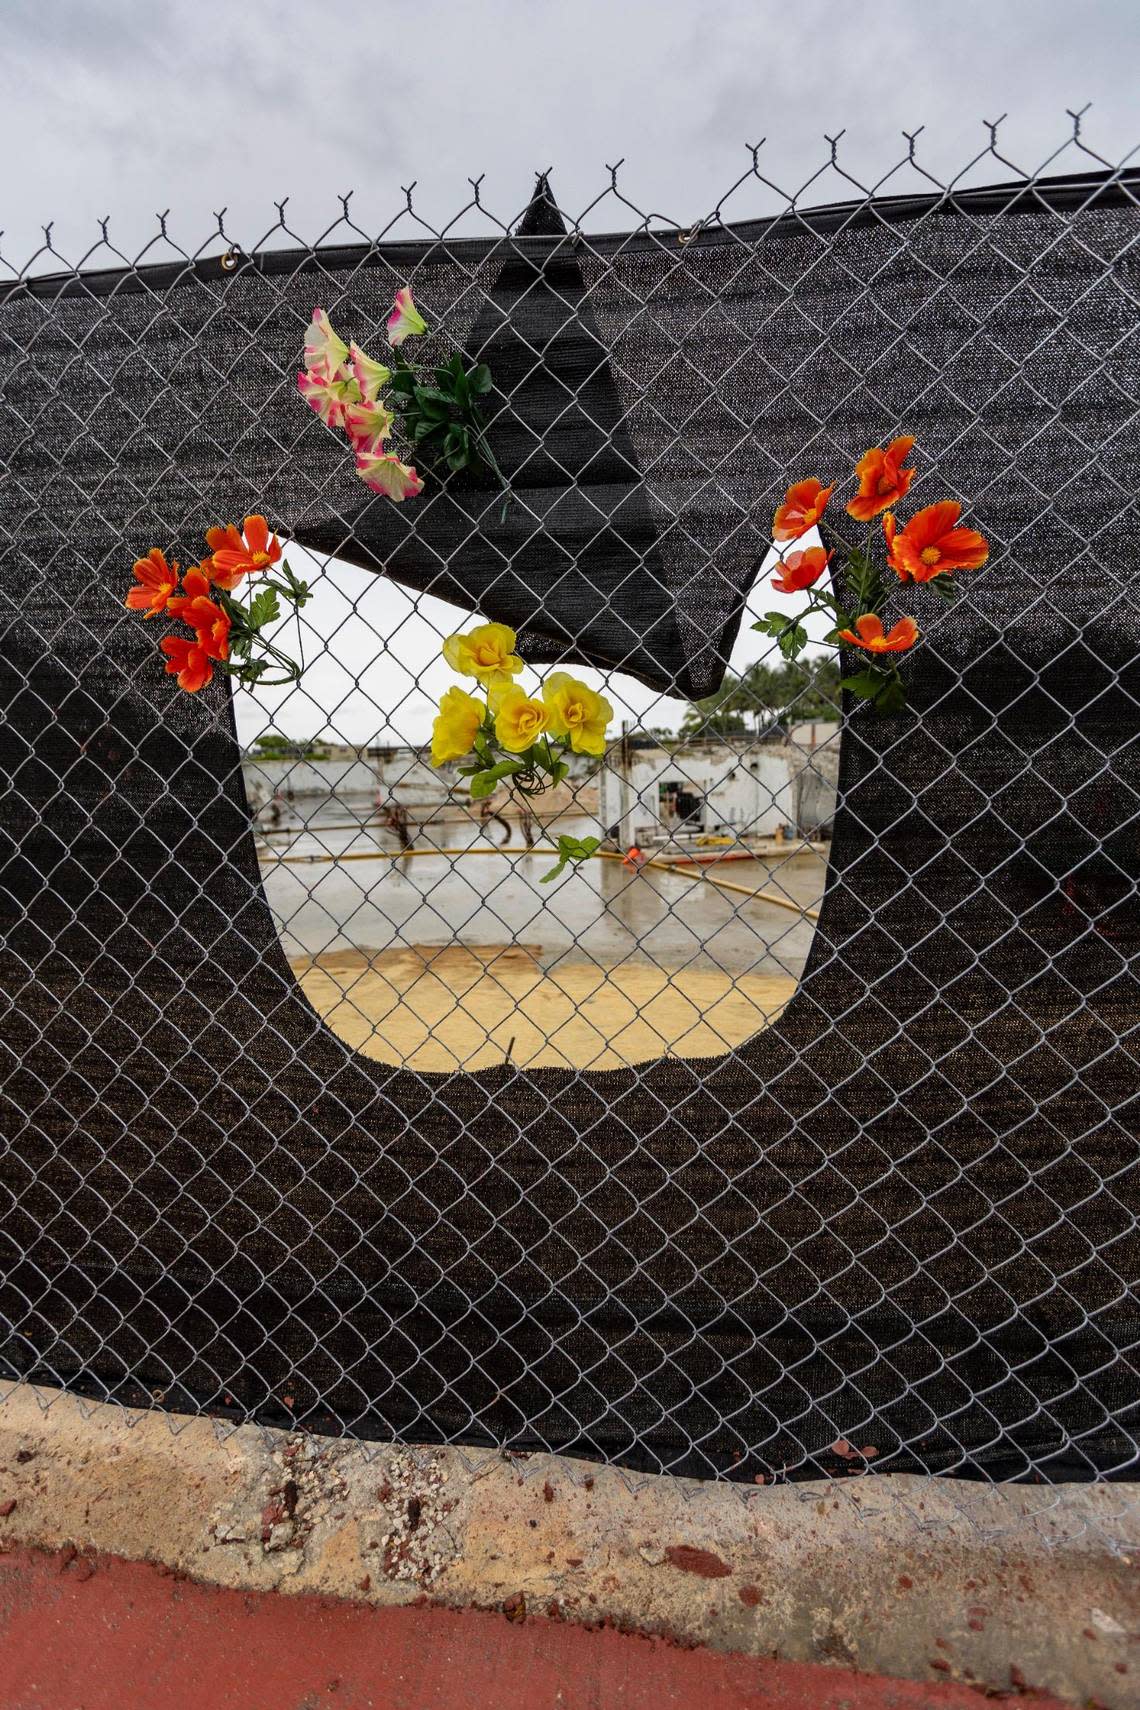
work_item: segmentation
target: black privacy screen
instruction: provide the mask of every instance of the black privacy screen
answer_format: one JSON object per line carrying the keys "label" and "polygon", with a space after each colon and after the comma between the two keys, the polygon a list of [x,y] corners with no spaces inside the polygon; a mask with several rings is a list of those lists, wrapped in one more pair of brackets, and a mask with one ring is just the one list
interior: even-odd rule
{"label": "black privacy screen", "polygon": [[[575,239],[543,187],[514,238],[336,249],[30,281],[0,295],[0,679],[3,701],[0,1371],[124,1400],[283,1421],[366,1437],[548,1448],[698,1475],[812,1474],[837,1436],[876,1448],[878,1468],[1074,1478],[1125,1473],[1137,1453],[1137,1066],[1140,370],[1136,200],[1128,184],[1081,179],[843,208],[706,231]],[[880,719],[849,707],[827,896],[801,989],[774,1025],[723,1057],[610,1072],[417,1073],[364,1060],[334,1036],[300,994],[264,900],[225,682],[188,697],[160,673],[153,630],[121,607],[131,561],[152,544],[192,543],[208,525],[259,509],[296,541],[518,627],[531,658],[583,660],[691,700],[718,686],[787,481],[840,468],[902,430],[918,438],[921,500],[963,498],[994,552],[950,610],[924,589],[907,597],[927,642],[904,666],[912,711]],[[296,372],[312,306],[377,354],[394,287],[410,281],[439,341],[492,364],[492,436],[515,497],[463,475],[399,507],[362,486],[344,449],[297,397]]]}

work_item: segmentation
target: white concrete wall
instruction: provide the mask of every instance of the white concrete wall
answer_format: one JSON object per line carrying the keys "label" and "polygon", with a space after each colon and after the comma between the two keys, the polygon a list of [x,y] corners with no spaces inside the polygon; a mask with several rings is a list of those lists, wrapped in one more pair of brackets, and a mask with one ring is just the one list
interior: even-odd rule
{"label": "white concrete wall", "polygon": [[607,829],[616,822],[622,826],[621,842],[680,830],[686,823],[670,812],[660,787],[674,784],[700,799],[699,828],[709,832],[722,823],[748,835],[771,835],[780,827],[816,830],[833,817],[837,756],[830,749],[810,751],[796,744],[756,744],[740,748],[718,743],[696,743],[670,751],[660,747],[630,749],[628,767],[622,770],[620,745],[611,746],[603,771],[600,816]]}
{"label": "white concrete wall", "polygon": [[371,799],[377,788],[375,772],[369,764],[359,761],[284,759],[267,760],[248,757],[242,762],[247,791],[252,802],[271,799],[278,792],[287,797],[291,790],[294,799],[332,797],[340,800]]}

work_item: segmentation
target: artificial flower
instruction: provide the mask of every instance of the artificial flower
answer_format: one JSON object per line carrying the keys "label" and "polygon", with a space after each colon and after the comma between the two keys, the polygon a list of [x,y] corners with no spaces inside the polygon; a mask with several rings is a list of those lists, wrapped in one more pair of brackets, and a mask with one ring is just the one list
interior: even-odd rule
{"label": "artificial flower", "polygon": [[825,571],[832,554],[821,547],[814,547],[790,553],[786,560],[781,561],[778,574],[772,578],[771,585],[778,591],[785,593],[799,592],[813,585]]}
{"label": "artificial flower", "polygon": [[894,439],[886,449],[873,448],[866,451],[854,468],[859,484],[859,491],[846,507],[847,513],[857,521],[869,521],[906,494],[914,478],[915,470],[902,467],[915,442],[913,437],[902,436]]}
{"label": "artificial flower", "polygon": [[809,478],[794,484],[788,488],[784,501],[776,510],[773,528],[774,540],[781,541],[796,539],[817,526],[835,485],[824,488],[816,478]]}
{"label": "artificial flower", "polygon": [[168,635],[161,641],[161,649],[167,655],[166,672],[177,677],[178,684],[183,690],[193,693],[198,691],[211,681],[213,674],[213,665],[209,655],[197,636],[191,639]]}
{"label": "artificial flower", "polygon": [[896,622],[889,632],[884,633],[880,617],[873,613],[866,613],[855,619],[855,631],[845,629],[838,632],[840,639],[874,654],[905,651],[912,647],[918,639],[919,633],[916,623],[909,617],[903,617]]}
{"label": "artificial flower", "polygon": [[394,503],[418,496],[423,490],[423,481],[415,468],[404,464],[395,452],[385,453],[357,449],[356,468],[362,480],[374,491],[385,493]]}
{"label": "artificial flower", "polygon": [[179,567],[177,563],[170,565],[161,549],[151,548],[146,557],[135,562],[133,572],[140,585],[132,587],[127,594],[124,602],[127,608],[143,612],[146,618],[156,616],[164,610],[177,589]]}
{"label": "artificial flower", "polygon": [[[503,695],[506,690],[516,686],[512,677],[503,670],[497,670],[489,676],[483,676],[480,680],[486,693],[488,707],[492,715],[496,714]],[[520,669],[523,662],[519,659]]]}
{"label": "artificial flower", "polygon": [[455,634],[445,639],[442,651],[447,664],[457,673],[489,682],[501,674],[509,678],[523,670],[523,660],[513,652],[517,639],[515,631],[504,625],[496,623],[485,623],[464,634]]}
{"label": "artificial flower", "polygon": [[350,358],[349,346],[333,331],[327,313],[318,307],[313,309],[311,322],[306,332],[304,351],[305,369],[311,371],[326,368],[335,375],[348,365]]}
{"label": "artificial flower", "polygon": [[183,593],[169,601],[170,614],[178,618],[196,631],[198,641],[211,659],[222,661],[228,659],[231,618],[210,596],[211,584],[208,575],[199,566],[187,571],[183,581]]}
{"label": "artificial flower", "polygon": [[916,513],[892,540],[893,567],[902,579],[922,583],[942,574],[962,570],[978,569],[988,560],[989,548],[986,539],[975,530],[958,525],[962,505],[948,500],[939,502]]}
{"label": "artificial flower", "polygon": [[266,518],[258,514],[244,518],[244,538],[234,525],[208,529],[206,533],[207,544],[212,548],[212,556],[206,569],[216,584],[226,590],[233,590],[245,575],[259,572],[279,562],[282,556],[282,549],[276,534],[271,537]]}
{"label": "artificial flower", "polygon": [[612,706],[605,697],[562,671],[549,674],[543,685],[543,701],[549,715],[549,730],[553,736],[568,737],[572,751],[601,757],[605,751],[607,727],[613,716]]}
{"label": "artificial flower", "polygon": [[180,617],[192,627],[196,627],[191,618],[185,615],[189,607],[197,600],[204,600],[213,607],[214,603],[210,597],[211,591],[211,583],[208,571],[199,566],[192,566],[187,570],[183,579],[182,592],[172,597],[168,604],[169,616]]}
{"label": "artificial flower", "polygon": [[349,348],[349,358],[351,369],[359,390],[361,400],[365,402],[374,402],[381,388],[391,380],[391,370],[371,358],[356,344],[352,343]]}
{"label": "artificial flower", "polygon": [[542,701],[529,697],[521,687],[512,685],[499,696],[495,720],[495,732],[499,745],[509,753],[522,753],[531,747],[550,727],[550,713]]}
{"label": "artificial flower", "polygon": [[361,390],[357,380],[345,370],[335,369],[327,363],[320,363],[298,374],[298,390],[326,426],[334,429],[343,426],[346,408],[360,402]]}
{"label": "artificial flower", "polygon": [[897,532],[897,521],[892,510],[887,510],[882,517],[882,528],[887,549],[887,566],[901,575],[906,574],[900,570],[895,550],[895,543]]}
{"label": "artificial flower", "polygon": [[390,436],[394,423],[395,417],[380,401],[347,404],[344,410],[344,427],[350,441],[357,452],[367,454],[378,454],[380,446]]}
{"label": "artificial flower", "polygon": [[464,757],[472,751],[476,735],[483,721],[484,708],[482,703],[456,685],[447,690],[441,698],[438,715],[433,723],[431,753],[433,765],[438,766]]}
{"label": "artificial flower", "polygon": [[393,347],[399,347],[408,336],[419,336],[428,332],[427,324],[415,306],[410,288],[405,286],[396,292],[393,310],[388,318],[387,324],[389,344]]}

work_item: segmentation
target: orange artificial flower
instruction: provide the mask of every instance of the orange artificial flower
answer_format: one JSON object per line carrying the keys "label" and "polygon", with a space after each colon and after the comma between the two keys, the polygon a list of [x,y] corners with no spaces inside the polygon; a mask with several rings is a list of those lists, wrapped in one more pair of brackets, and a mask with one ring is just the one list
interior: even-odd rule
{"label": "orange artificial flower", "polygon": [[146,619],[162,613],[177,589],[179,564],[169,565],[161,548],[151,548],[146,558],[135,561],[133,572],[140,585],[129,590],[124,603],[129,609],[143,612]]}
{"label": "orange artificial flower", "polygon": [[212,680],[213,666],[210,658],[197,635],[193,639],[171,636],[164,638],[161,643],[161,650],[167,654],[166,672],[175,675],[180,687],[187,692],[197,692]]}
{"label": "orange artificial flower", "polygon": [[228,659],[231,618],[209,595],[211,585],[207,574],[198,566],[186,572],[183,583],[184,593],[169,601],[169,612],[196,631],[198,643],[211,659],[222,661]]}
{"label": "orange artificial flower", "polygon": [[255,515],[244,518],[244,537],[233,524],[206,530],[206,540],[212,551],[212,556],[205,568],[217,585],[231,591],[245,575],[259,572],[279,562],[282,556],[282,549],[276,535],[271,536],[265,516]]}
{"label": "orange artificial flower", "polygon": [[869,521],[906,494],[914,478],[915,470],[901,467],[915,443],[913,437],[902,436],[893,440],[885,451],[878,448],[869,449],[856,464],[855,473],[859,483],[859,492],[846,506],[847,514],[859,521]]}
{"label": "orange artificial flower", "polygon": [[818,524],[835,485],[823,487],[817,479],[811,478],[793,484],[787,491],[784,503],[776,509],[772,534],[776,541],[794,540],[808,532]]}
{"label": "orange artificial flower", "polygon": [[937,504],[928,504],[925,511],[915,511],[905,529],[892,540],[892,566],[904,581],[930,581],[932,576],[942,576],[956,569],[980,569],[990,556],[990,543],[974,528],[961,528],[958,521],[963,507],[954,499],[940,499]]}
{"label": "orange artificial flower", "polygon": [[988,560],[989,548],[986,539],[975,530],[958,526],[962,506],[957,501],[941,501],[916,513],[891,542],[892,566],[904,581],[926,582],[943,573],[980,568]]}
{"label": "orange artificial flower", "polygon": [[881,620],[875,613],[866,613],[855,619],[855,632],[846,629],[839,631],[839,638],[853,645],[875,654],[906,651],[914,645],[920,635],[917,626],[912,618],[906,617],[899,619],[888,633],[884,633]]}
{"label": "orange artificial flower", "polygon": [[790,553],[787,559],[781,562],[778,574],[772,578],[771,586],[778,591],[785,593],[795,593],[812,586],[825,571],[832,554],[821,547],[813,547],[805,550]]}
{"label": "orange artificial flower", "polygon": [[882,518],[882,527],[887,549],[887,563],[889,567],[905,578],[905,573],[900,569],[895,550],[895,542],[897,531],[897,521],[892,510],[887,510]]}

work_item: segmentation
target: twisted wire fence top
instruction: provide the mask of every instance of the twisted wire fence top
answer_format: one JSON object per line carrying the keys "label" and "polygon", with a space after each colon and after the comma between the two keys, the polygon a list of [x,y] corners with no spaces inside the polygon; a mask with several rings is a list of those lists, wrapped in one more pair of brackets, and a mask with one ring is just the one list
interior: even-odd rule
{"label": "twisted wire fence top", "polygon": [[[109,231],[73,266],[46,245],[0,291],[0,671],[6,712],[0,1296],[3,1371],[100,1396],[382,1438],[562,1450],[653,1470],[765,1480],[869,1468],[1061,1479],[1128,1476],[1136,1461],[1136,1063],[1138,618],[1132,545],[1140,484],[1137,178],[1091,155],[1075,124],[1065,148],[1028,177],[991,143],[952,186],[925,179],[914,138],[893,173],[822,208],[823,175],[790,195],[764,180],[761,155],[703,218],[677,228],[631,207],[612,168],[596,204],[569,219],[544,175],[523,218],[495,219],[479,182],[458,221],[486,220],[487,239],[424,229],[411,194],[382,233],[357,232],[349,207],[310,245],[279,221],[243,248],[220,222],[199,251],[178,250],[169,217],[141,257],[116,256]],[[925,642],[904,664],[909,712],[880,719],[841,698],[818,650],[778,687],[743,618],[769,552],[772,510],[793,478],[831,475],[902,430],[917,437],[916,500],[961,499],[992,543],[991,562],[952,609],[913,586],[891,604],[919,618]],[[662,841],[649,871],[601,860],[547,889],[516,809],[499,820],[513,847],[494,851],[453,787],[446,804],[422,753],[440,638],[473,612],[511,624],[528,659],[579,661],[623,708],[629,728],[544,817]],[[428,351],[489,361],[495,380],[489,430],[511,489],[430,470],[424,496],[398,507],[370,493],[295,390],[300,349],[314,304],[363,346],[377,345],[394,289],[409,282],[433,329]],[[316,572],[318,599],[295,633],[307,674],[290,690],[180,695],[162,673],[151,629],[121,607],[129,563],[155,543],[191,562],[206,526],[263,510]],[[674,860],[724,823],[751,866],[686,880]],[[404,802],[414,856],[373,823],[374,795]],[[605,985],[623,992],[622,1024],[573,1033]],[[388,1047],[391,1007],[417,1019],[408,1051]],[[740,224],[735,210],[762,189],[778,212]],[[295,800],[282,821],[266,820],[261,788]],[[665,1020],[669,996],[693,1010],[681,1029]],[[844,181],[838,140],[821,170]],[[476,977],[488,1020],[462,999]]]}

